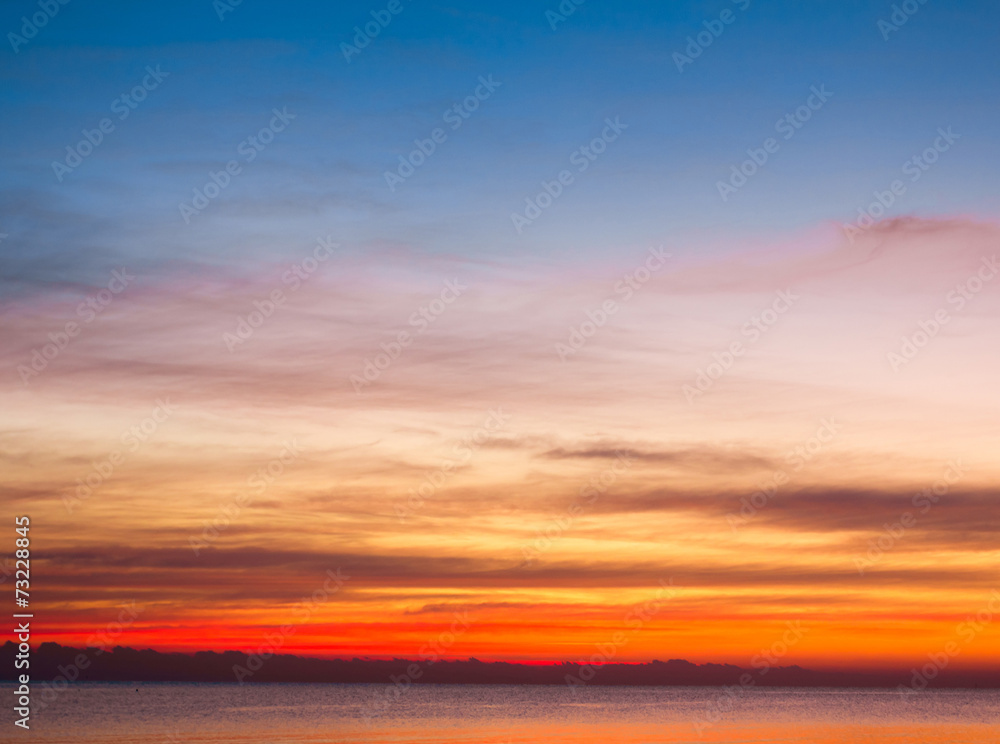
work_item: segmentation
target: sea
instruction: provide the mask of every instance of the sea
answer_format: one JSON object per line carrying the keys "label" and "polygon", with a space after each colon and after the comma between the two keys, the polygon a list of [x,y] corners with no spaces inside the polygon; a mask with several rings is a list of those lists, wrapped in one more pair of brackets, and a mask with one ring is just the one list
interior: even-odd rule
{"label": "sea", "polygon": [[77,683],[46,691],[34,686],[35,706],[26,731],[14,726],[9,697],[1,741],[44,742],[54,744],[175,744],[183,741],[210,744],[316,744],[337,743],[431,744],[591,743],[711,742],[789,744],[871,744],[878,741],[896,744],[995,744],[1000,741],[1000,690],[928,690],[907,693],[883,689],[733,688],[708,687],[589,687],[488,685],[287,684]]}

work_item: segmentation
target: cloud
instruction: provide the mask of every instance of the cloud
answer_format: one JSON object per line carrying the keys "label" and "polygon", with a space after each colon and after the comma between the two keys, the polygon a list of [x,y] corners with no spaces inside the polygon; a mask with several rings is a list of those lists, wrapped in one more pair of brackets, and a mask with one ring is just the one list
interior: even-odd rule
{"label": "cloud", "polygon": [[[973,270],[998,231],[993,225],[955,221],[882,225],[850,247],[837,238],[740,257],[685,259],[625,303],[613,288],[629,260],[557,264],[438,255],[419,260],[407,248],[386,243],[366,253],[351,247],[335,254],[295,289],[283,277],[313,249],[260,266],[222,258],[195,271],[186,260],[123,291],[25,385],[17,371],[69,321],[80,323],[74,291],[65,287],[8,300],[0,340],[10,352],[0,374],[6,416],[0,439],[8,500],[31,507],[52,536],[40,561],[54,613],[82,623],[93,604],[138,595],[153,603],[149,622],[193,626],[231,615],[237,624],[256,625],[280,602],[295,602],[327,569],[341,565],[352,578],[330,616],[349,617],[353,634],[378,617],[401,634],[407,617],[468,603],[497,618],[602,612],[669,575],[693,592],[676,606],[686,619],[724,611],[726,596],[747,612],[789,612],[809,605],[850,609],[882,593],[886,613],[913,603],[892,593],[916,588],[948,605],[988,585],[998,523],[990,517],[996,496],[995,427],[983,399],[991,384],[990,329],[1000,307],[985,291],[900,375],[885,367],[885,354]],[[852,563],[956,457],[970,472],[861,578]],[[61,503],[150,411],[158,398],[171,398],[178,410],[72,514]],[[292,437],[303,453],[234,517],[212,546],[196,556],[189,546]],[[565,363],[554,351],[606,299],[618,296],[622,307]],[[736,339],[747,349],[695,404],[680,390]],[[789,284],[802,299],[754,344],[740,330]],[[727,517],[779,470],[790,479],[735,533]],[[634,460],[626,474],[575,514],[581,491],[620,454]],[[286,297],[231,351],[223,340],[278,290]],[[502,430],[464,455],[461,447],[496,407],[510,417]],[[552,544],[527,568],[521,550],[553,529]],[[831,441],[813,443],[820,422],[833,415],[842,425]],[[427,496],[412,516],[401,522],[395,510],[423,487]],[[469,287],[450,305],[440,299],[446,281]],[[440,312],[424,324],[411,320],[436,300]],[[369,384],[358,393],[350,381],[368,368]],[[800,470],[791,467],[797,450],[809,453]]]}
{"label": "cloud", "polygon": [[778,466],[777,462],[770,458],[748,452],[742,452],[735,448],[712,447],[708,446],[663,450],[637,448],[633,445],[623,444],[619,445],[604,444],[596,446],[575,448],[555,448],[544,453],[543,457],[560,460],[565,459],[573,460],[606,459],[611,460],[617,457],[633,458],[643,463],[653,463],[701,470],[726,471],[773,469]]}

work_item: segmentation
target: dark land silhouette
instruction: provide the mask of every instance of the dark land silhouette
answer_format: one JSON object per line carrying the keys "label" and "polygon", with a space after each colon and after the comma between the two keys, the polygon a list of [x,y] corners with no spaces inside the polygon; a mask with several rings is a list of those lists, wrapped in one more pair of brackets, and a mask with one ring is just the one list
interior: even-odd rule
{"label": "dark land silhouette", "polygon": [[29,670],[15,670],[16,645],[9,641],[0,648],[0,679],[13,680],[17,673],[29,672],[32,682],[66,679],[70,681],[305,683],[488,684],[562,685],[572,681],[587,685],[696,686],[899,687],[1000,688],[1000,671],[963,671],[935,668],[874,671],[832,671],[810,670],[795,665],[764,668],[763,661],[749,669],[727,664],[695,664],[679,659],[641,663],[608,663],[596,668],[574,663],[532,664],[468,660],[374,659],[323,659],[280,654],[264,658],[236,651],[203,651],[190,654],[140,650],[119,646],[112,649],[66,647],[49,641],[32,650]]}

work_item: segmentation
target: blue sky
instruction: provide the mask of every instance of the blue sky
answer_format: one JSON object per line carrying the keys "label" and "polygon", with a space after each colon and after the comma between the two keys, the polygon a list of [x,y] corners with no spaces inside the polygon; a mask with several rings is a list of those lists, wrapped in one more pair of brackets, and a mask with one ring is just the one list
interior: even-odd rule
{"label": "blue sky", "polygon": [[[774,628],[801,619],[810,635],[782,664],[919,666],[996,587],[999,453],[996,340],[1000,303],[997,3],[927,1],[887,40],[877,24],[893,15],[893,2],[612,2],[588,0],[554,30],[545,15],[560,2],[412,2],[349,63],[340,48],[391,0],[314,4],[244,0],[220,21],[212,1],[165,3],[70,1],[19,49],[0,48],[0,342],[4,503],[23,504],[45,539],[45,614],[50,640],[82,645],[119,597],[149,607],[121,644],[179,649],[254,647],[329,567],[344,566],[352,584],[290,639],[286,652],[409,656],[441,608],[478,606],[483,612],[456,653],[484,658],[580,659],[666,576],[690,589],[626,651],[629,657],[741,663],[775,642]],[[870,571],[857,566],[927,488],[946,497]],[[303,455],[246,510],[232,508],[244,483],[295,440]],[[878,223],[851,243],[836,229],[896,182],[904,189]],[[0,4],[0,47],[45,3],[59,0],[6,0]],[[957,663],[998,667],[1000,623]],[[429,137],[437,147],[393,190],[384,175]],[[724,200],[716,184],[766,148],[768,161]],[[681,72],[673,59],[709,24],[722,32]],[[608,493],[580,514],[567,510],[587,483],[608,483]],[[466,468],[442,464],[469,436],[482,445]],[[486,446],[478,427],[498,409],[512,419]],[[427,480],[434,490],[404,524],[397,511]],[[905,184],[907,160],[933,146],[934,163]],[[131,431],[151,426],[148,443],[119,461]],[[776,123],[800,109],[806,120],[786,139]],[[529,568],[523,550],[560,533]],[[189,553],[193,536],[214,539],[203,560]],[[761,513],[735,530],[745,498]],[[938,487],[955,460],[970,474]],[[472,110],[456,129],[447,118],[468,101]],[[617,482],[617,452],[637,461]],[[285,280],[293,264],[311,272],[298,283]],[[833,440],[819,434],[831,418],[841,427]],[[326,236],[337,246],[321,256],[313,247]],[[815,455],[799,472],[796,447]],[[115,292],[113,271],[135,278]],[[634,297],[615,288],[633,279]]]}
{"label": "blue sky", "polygon": [[[300,251],[317,235],[336,234],[346,252],[385,248],[482,256],[552,255],[554,261],[657,243],[691,246],[782,234],[851,218],[897,176],[904,161],[933,142],[937,128],[951,126],[962,138],[892,209],[891,214],[989,214],[995,212],[998,115],[996,42],[1000,12],[990,2],[926,3],[886,41],[876,23],[891,16],[891,2],[737,3],[606,3],[588,0],[553,31],[544,14],[559,4],[483,2],[467,5],[407,2],[387,27],[347,64],[339,47],[385,3],[268,3],[246,0],[220,20],[211,2],[90,4],[73,0],[15,54],[9,43],[2,53],[3,105],[0,188],[5,291],[103,274],[108,264],[124,260],[160,268],[223,264],[234,269]],[[605,117],[618,117],[629,129],[536,221],[518,235],[509,217],[564,168],[572,152],[600,133]],[[180,219],[179,206],[282,106],[297,116],[191,225]],[[778,118],[804,104],[813,85],[825,85],[834,95],[736,195],[723,202],[715,184],[770,135]],[[442,112],[474,91],[479,76],[491,76],[502,84],[395,193],[386,186],[384,173],[442,122]],[[147,64],[170,74],[73,172],[57,182],[51,164],[109,113],[112,100],[144,79]],[[671,56],[728,8],[736,19],[681,74]],[[35,2],[3,3],[0,30],[20,33],[21,17],[39,11]]]}

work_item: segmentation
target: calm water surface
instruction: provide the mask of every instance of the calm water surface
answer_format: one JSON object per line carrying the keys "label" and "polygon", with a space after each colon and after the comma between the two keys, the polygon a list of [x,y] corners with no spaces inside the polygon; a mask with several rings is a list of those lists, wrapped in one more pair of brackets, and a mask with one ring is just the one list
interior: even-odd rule
{"label": "calm water surface", "polygon": [[497,686],[417,686],[402,690],[389,685],[297,685],[143,684],[136,685],[87,683],[70,686],[33,716],[31,732],[23,732],[7,722],[3,740],[74,744],[118,743],[167,744],[197,742],[216,744],[320,744],[336,742],[431,743],[623,742],[737,742],[870,744],[874,742],[951,744],[1000,742],[1000,691],[967,690],[927,691],[909,696],[886,690],[790,689],[752,689],[728,695],[723,688],[592,687],[574,692],[565,687]]}

